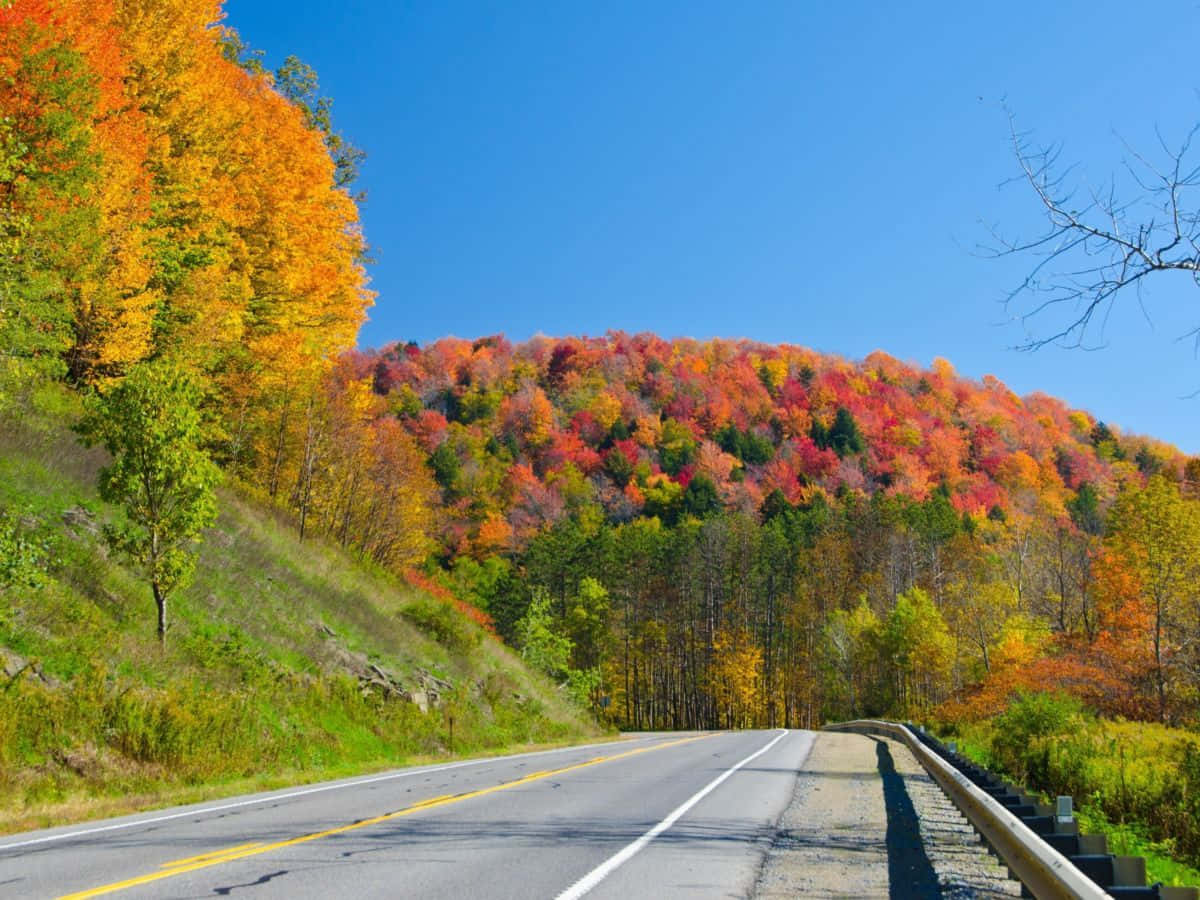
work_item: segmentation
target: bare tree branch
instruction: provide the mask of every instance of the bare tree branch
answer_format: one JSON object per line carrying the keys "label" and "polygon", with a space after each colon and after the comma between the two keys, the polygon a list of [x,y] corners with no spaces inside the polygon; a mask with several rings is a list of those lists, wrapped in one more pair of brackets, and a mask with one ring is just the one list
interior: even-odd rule
{"label": "bare tree branch", "polygon": [[[1160,132],[1155,132],[1166,165],[1156,164],[1122,140],[1128,157],[1122,163],[1138,193],[1122,202],[1114,179],[1101,189],[1089,189],[1081,198],[1069,184],[1075,166],[1060,166],[1062,145],[1034,146],[1028,133],[1018,131],[1012,113],[1008,111],[1012,148],[1021,172],[1011,180],[1029,185],[1038,199],[1046,227],[1034,237],[1010,238],[991,228],[992,244],[980,248],[988,257],[1027,256],[1035,260],[1028,274],[1004,298],[1005,309],[1030,332],[1031,327],[1055,311],[1066,311],[1044,334],[1028,337],[1018,348],[1032,350],[1051,344],[1073,348],[1094,349],[1097,334],[1103,339],[1104,327],[1119,295],[1132,288],[1144,316],[1150,321],[1142,296],[1143,281],[1153,273],[1170,271],[1185,272],[1200,286],[1200,214],[1193,191],[1200,187],[1200,163],[1188,159],[1200,124],[1191,130],[1177,151],[1171,150]],[[1199,325],[1181,337],[1191,338],[1200,353]]]}

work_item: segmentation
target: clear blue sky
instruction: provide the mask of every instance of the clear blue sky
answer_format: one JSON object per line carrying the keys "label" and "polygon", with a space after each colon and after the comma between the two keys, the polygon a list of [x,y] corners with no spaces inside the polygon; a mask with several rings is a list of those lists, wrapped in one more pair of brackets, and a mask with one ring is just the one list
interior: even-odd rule
{"label": "clear blue sky", "polygon": [[1200,112],[1195,61],[1200,5],[1164,0],[1149,14],[1120,1],[884,4],[859,2],[504,3],[227,0],[228,21],[275,66],[293,52],[317,69],[341,131],[370,154],[359,186],[369,192],[363,219],[378,261],[370,270],[379,298],[360,340],[364,345],[454,335],[600,334],[609,329],[792,342],[858,359],[876,348],[922,364],[944,355],[966,376],[996,375],[1020,393],[1042,389],[1127,430],[1151,434],[1200,453],[1200,401],[1180,398],[1200,388],[1200,362],[1177,336],[1200,321],[1200,290],[1181,281],[1154,283],[1147,297],[1151,326],[1130,296],[1113,312],[1105,351],[1011,351],[1024,335],[997,303],[1023,267],[972,255],[989,222],[1027,233],[1039,225],[1028,190],[999,186],[1015,172],[1002,100],[1038,138],[1065,142],[1064,158],[1082,162],[1080,174],[1101,181],[1122,162],[1121,141],[1152,150],[1156,125],[1170,141],[1180,140]]}

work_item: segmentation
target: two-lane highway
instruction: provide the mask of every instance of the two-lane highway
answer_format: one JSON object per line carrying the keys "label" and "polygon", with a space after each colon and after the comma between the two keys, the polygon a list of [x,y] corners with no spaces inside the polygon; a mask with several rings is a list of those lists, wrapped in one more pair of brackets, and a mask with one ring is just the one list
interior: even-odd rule
{"label": "two-lane highway", "polygon": [[191,898],[242,895],[259,898],[394,897],[632,898],[748,896],[777,821],[791,799],[798,772],[813,744],[812,732],[772,731],[640,736],[621,742],[419,768],[0,839],[0,897],[114,896]]}

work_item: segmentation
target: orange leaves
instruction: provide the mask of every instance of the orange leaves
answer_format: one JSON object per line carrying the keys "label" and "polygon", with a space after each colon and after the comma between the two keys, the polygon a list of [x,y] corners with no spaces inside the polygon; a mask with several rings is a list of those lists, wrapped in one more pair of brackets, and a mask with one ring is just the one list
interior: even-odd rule
{"label": "orange leaves", "polygon": [[511,526],[500,514],[494,512],[490,514],[480,526],[475,541],[475,552],[480,558],[493,554],[506,552],[512,548],[513,530]]}
{"label": "orange leaves", "polygon": [[1036,461],[1023,451],[1018,451],[1006,459],[1000,466],[996,474],[997,479],[1001,485],[1012,492],[1029,491],[1035,491],[1039,484],[1041,471]]}
{"label": "orange leaves", "polygon": [[446,587],[415,569],[410,569],[404,573],[405,580],[411,585],[444,602],[454,606],[458,611],[481,627],[494,637],[496,633],[493,620],[486,612],[460,599]]}
{"label": "orange leaves", "polygon": [[[541,484],[545,496],[527,508],[557,513],[552,497],[558,492],[573,512],[590,501],[617,521],[637,512],[655,472],[675,473],[683,481],[698,471],[713,481],[726,508],[752,509],[754,500],[778,488],[794,504],[818,492],[888,493],[923,500],[944,485],[955,510],[976,517],[1064,517],[1073,493],[1086,483],[1105,501],[1129,474],[1130,463],[1104,457],[1081,426],[1091,421],[1042,394],[1022,400],[993,377],[978,383],[958,377],[944,360],[924,371],[877,352],[860,364],[794,347],[772,347],[747,341],[666,341],[653,336],[612,333],[602,338],[538,338],[515,346],[495,337],[473,342],[447,338],[423,349],[412,346],[390,348],[377,356],[381,384],[406,409],[405,422],[431,453],[448,423],[462,427],[477,455],[500,467],[525,466]],[[851,414],[866,442],[843,459],[814,443],[815,422],[829,430],[839,408]],[[731,426],[769,443],[769,452],[733,462],[705,442],[720,443],[719,433]],[[512,497],[490,493],[463,524],[463,533],[475,533],[487,512],[509,507]],[[519,513],[513,520],[517,543],[544,516]],[[628,460],[609,463],[613,446],[638,447]],[[692,439],[687,453],[668,431],[678,425]],[[563,474],[568,463],[585,479],[572,478],[568,499]],[[1168,470],[1182,469],[1182,461],[1158,448]]]}
{"label": "orange leaves", "polygon": [[330,359],[351,346],[370,298],[359,259],[362,248],[353,201],[334,184],[334,167],[320,134],[309,128],[303,112],[272,89],[267,78],[244,71],[225,57],[220,42],[224,32],[213,27],[223,17],[219,4],[210,0],[118,0],[114,14],[130,59],[129,87],[145,115],[150,138],[146,169],[151,173],[159,211],[152,225],[159,277],[165,296],[157,325],[167,347],[191,355],[203,368],[221,368],[230,354],[244,350],[267,365],[239,370],[239,380],[250,375],[251,387],[271,369],[312,369],[317,375]]}
{"label": "orange leaves", "polygon": [[[271,367],[308,368],[318,376],[331,358],[352,345],[370,298],[360,260],[363,247],[354,202],[335,184],[334,167],[323,139],[298,108],[273,90],[267,77],[249,74],[224,57],[220,0],[18,0],[0,9],[0,79],[12,77],[36,52],[59,45],[79,56],[93,97],[84,130],[54,138],[60,151],[66,140],[83,145],[94,175],[69,198],[79,226],[59,255],[43,255],[64,279],[75,334],[67,362],[76,380],[95,380],[115,376],[153,350],[186,357],[202,370],[227,372],[242,395],[262,394]],[[35,123],[48,99],[32,95],[30,79],[21,78],[20,89],[0,91],[0,114],[12,117],[26,145],[36,149]],[[49,210],[52,198],[42,196],[30,208]],[[40,165],[55,165],[45,152]]]}
{"label": "orange leaves", "polygon": [[537,448],[549,442],[555,423],[555,410],[543,390],[533,384],[526,384],[512,397],[505,400],[500,409],[501,420],[503,429],[531,447]]}

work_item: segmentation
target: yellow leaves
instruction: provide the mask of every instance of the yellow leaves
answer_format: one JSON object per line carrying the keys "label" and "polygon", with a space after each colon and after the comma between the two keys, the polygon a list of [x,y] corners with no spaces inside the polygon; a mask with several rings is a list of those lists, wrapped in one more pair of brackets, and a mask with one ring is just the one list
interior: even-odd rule
{"label": "yellow leaves", "polygon": [[1036,461],[1025,452],[1019,450],[1012,454],[1002,462],[997,472],[997,479],[1000,483],[1011,491],[1036,490],[1040,480],[1041,469]]}
{"label": "yellow leaves", "polygon": [[907,420],[888,427],[886,435],[886,441],[897,446],[913,448],[920,446],[922,442],[922,431],[913,421]]}
{"label": "yellow leaves", "polygon": [[1041,656],[1051,638],[1049,630],[1045,622],[1023,615],[1013,615],[1006,620],[997,638],[991,654],[992,667],[1000,671],[1020,669],[1029,665]]}
{"label": "yellow leaves", "polygon": [[728,629],[715,632],[712,643],[712,659],[708,672],[710,692],[730,727],[746,727],[754,724],[754,717],[758,707],[761,681],[762,652],[745,629]]}
{"label": "yellow leaves", "polygon": [[645,448],[652,448],[656,446],[661,438],[662,424],[660,417],[656,414],[647,414],[636,417],[636,428],[633,437],[639,445]]}
{"label": "yellow leaves", "polygon": [[250,74],[224,58],[213,24],[221,19],[220,4],[209,0],[119,0],[116,14],[131,60],[131,87],[149,122],[148,163],[161,212],[156,222],[161,265],[167,268],[168,342],[186,346],[201,343],[218,351],[206,356],[208,366],[217,366],[223,353],[244,342],[254,356],[265,359],[278,355],[273,338],[280,334],[293,346],[292,361],[301,366],[323,365],[352,344],[371,298],[359,259],[363,246],[354,202],[334,184],[334,169],[321,134],[308,128],[303,112],[273,90],[267,77]]}
{"label": "yellow leaves", "polygon": [[344,406],[347,420],[353,423],[363,423],[369,421],[376,416],[382,405],[382,399],[373,393],[371,378],[364,378],[350,381],[342,387],[342,396],[341,401]]}
{"label": "yellow leaves", "polygon": [[781,387],[788,376],[788,365],[786,360],[777,357],[764,362],[761,370],[763,378],[770,389],[777,390]]}
{"label": "yellow leaves", "polygon": [[952,364],[947,360],[941,357],[933,359],[932,368],[935,374],[944,381],[949,383],[957,378],[957,374]]}
{"label": "yellow leaves", "polygon": [[861,396],[868,396],[872,390],[874,379],[868,374],[855,373],[847,378],[848,384],[852,391]]}
{"label": "yellow leaves", "polygon": [[620,417],[622,409],[621,401],[610,391],[604,391],[597,395],[590,407],[590,411],[600,427],[606,430],[610,429]]}

